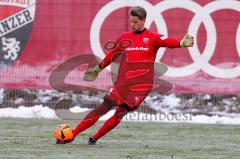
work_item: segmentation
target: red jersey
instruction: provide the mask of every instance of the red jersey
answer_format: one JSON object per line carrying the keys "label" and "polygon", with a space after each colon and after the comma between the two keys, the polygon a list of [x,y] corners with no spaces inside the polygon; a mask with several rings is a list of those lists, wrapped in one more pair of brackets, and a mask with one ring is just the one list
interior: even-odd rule
{"label": "red jersey", "polygon": [[[99,65],[102,69],[106,67],[119,55],[120,55],[119,52],[124,53],[122,54],[127,55],[127,61],[122,60],[120,66],[119,70],[120,69],[122,68],[125,62],[141,62],[143,61],[154,62],[156,57],[156,54],[159,48],[162,47],[176,48],[180,47],[180,40],[177,40],[165,37],[164,35],[158,34],[151,32],[147,29],[144,29],[144,31],[137,33],[131,32],[122,34],[121,37],[118,38],[117,43],[118,45],[111,51],[110,51]],[[126,48],[124,48],[124,44],[120,43],[123,42],[127,42],[131,45]]]}
{"label": "red jersey", "polygon": [[[151,32],[147,28],[138,33],[131,32],[122,34],[117,41],[117,46],[111,51],[110,51],[99,65],[102,69],[106,67],[120,55],[123,55],[119,67],[117,80],[113,86],[119,88],[118,93],[123,94],[120,96],[129,96],[124,98],[132,98],[130,100],[137,96],[133,91],[133,95],[128,95],[131,91],[132,86],[137,84],[138,86],[142,84],[146,84],[146,82],[152,82],[153,78],[154,70],[154,63],[158,49],[161,47],[177,48],[180,47],[180,40],[177,40],[165,37],[164,35],[158,34]],[[147,72],[152,74],[146,78],[142,78],[141,75]],[[150,89],[144,91],[146,92],[140,95],[145,97],[150,91]],[[131,105],[135,105],[131,102],[125,102]],[[140,76],[137,78],[135,77]]]}

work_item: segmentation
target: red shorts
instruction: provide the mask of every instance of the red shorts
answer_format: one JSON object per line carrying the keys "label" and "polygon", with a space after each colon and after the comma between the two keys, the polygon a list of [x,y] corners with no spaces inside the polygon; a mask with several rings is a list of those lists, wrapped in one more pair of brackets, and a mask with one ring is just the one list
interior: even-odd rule
{"label": "red shorts", "polygon": [[124,105],[128,107],[130,111],[131,111],[138,108],[145,98],[146,98],[147,94],[144,96],[136,96],[136,93],[134,96],[134,93],[128,92],[126,92],[122,97],[115,87],[112,87],[106,94],[104,98],[104,100],[106,100],[112,104],[120,106]]}

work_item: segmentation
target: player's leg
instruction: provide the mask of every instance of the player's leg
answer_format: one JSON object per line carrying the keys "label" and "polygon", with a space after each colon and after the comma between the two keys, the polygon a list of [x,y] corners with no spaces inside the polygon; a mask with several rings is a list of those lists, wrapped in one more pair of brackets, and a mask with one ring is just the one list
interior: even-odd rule
{"label": "player's leg", "polygon": [[74,128],[73,132],[73,136],[74,138],[81,132],[92,126],[92,125],[96,123],[99,118],[105,114],[115,106],[110,103],[104,100],[104,102],[99,105],[92,110],[92,111],[88,113],[86,117]]}
{"label": "player's leg", "polygon": [[89,144],[96,144],[96,141],[110,131],[118,125],[121,121],[123,117],[127,114],[129,110],[124,107],[118,107],[115,112],[113,116],[105,122],[102,126],[93,136],[89,138]]}
{"label": "player's leg", "polygon": [[104,98],[104,102],[103,103],[99,105],[90,112],[76,127],[73,131],[73,134],[74,138],[81,132],[92,126],[92,125],[96,123],[99,118],[104,115],[115,106],[117,105],[118,98],[116,94],[115,93],[111,93],[113,89],[110,89],[108,93],[106,94]]}

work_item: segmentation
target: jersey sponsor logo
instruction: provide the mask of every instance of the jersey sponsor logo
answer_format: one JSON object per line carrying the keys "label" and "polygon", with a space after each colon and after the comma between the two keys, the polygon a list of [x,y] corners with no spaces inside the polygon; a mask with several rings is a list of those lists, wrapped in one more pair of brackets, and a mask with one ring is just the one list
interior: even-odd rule
{"label": "jersey sponsor logo", "polygon": [[148,51],[150,49],[146,47],[129,47],[125,49],[127,50],[125,51]]}
{"label": "jersey sponsor logo", "polygon": [[23,51],[26,45],[31,33],[34,19],[35,18],[35,14],[36,0],[0,0],[0,10],[4,10],[0,16],[0,69],[1,69],[11,64],[16,61],[19,56]]}

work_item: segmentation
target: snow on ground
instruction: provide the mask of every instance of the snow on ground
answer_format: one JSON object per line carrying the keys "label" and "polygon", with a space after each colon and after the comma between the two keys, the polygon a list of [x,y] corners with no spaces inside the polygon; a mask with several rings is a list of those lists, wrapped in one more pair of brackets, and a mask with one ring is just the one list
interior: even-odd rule
{"label": "snow on ground", "polygon": [[33,107],[27,107],[21,106],[17,108],[4,108],[0,109],[0,117],[3,118],[41,118],[52,119],[56,119],[58,118],[54,110],[49,108],[50,107],[45,107],[41,105],[37,105]]}
{"label": "snow on ground", "polygon": [[[157,122],[178,123],[186,123],[207,124],[230,124],[239,125],[240,123],[240,117],[231,117],[219,116],[215,115],[215,116],[200,115],[196,115],[194,116],[191,114],[178,113],[174,114],[167,113],[147,114],[135,111],[137,112],[134,112],[130,113],[124,117],[123,121],[130,122]],[[4,108],[0,109],[0,117],[3,118],[37,118],[54,119],[58,119],[57,115],[56,115],[54,110],[47,107],[41,106],[43,105],[40,105],[32,107],[27,107],[21,106],[17,108]],[[71,112],[76,113],[80,113],[90,110],[87,108],[81,108],[77,106],[75,107],[70,109]],[[101,121],[105,121],[113,115],[115,111],[113,110],[112,110],[102,117],[100,119]]]}
{"label": "snow on ground", "polygon": [[[168,95],[160,95],[148,96],[144,102],[144,104],[157,111],[159,113],[152,114],[148,114],[138,111],[132,112],[126,115],[123,120],[129,122],[165,122],[172,123],[170,122],[179,123],[191,123],[214,124],[240,124],[240,113],[229,113],[226,108],[224,111],[220,111],[213,106],[208,112],[208,114],[195,114],[193,113],[199,110],[194,107],[189,106],[189,109],[186,110],[182,108],[182,99],[173,93]],[[38,104],[33,106],[29,107],[22,105],[16,108],[0,108],[0,118],[39,118],[54,119],[58,119],[54,109],[52,109],[47,106],[43,104]],[[52,94],[52,96],[57,96],[53,92],[45,91],[39,91],[37,96],[37,100],[43,103],[50,100],[49,94]],[[101,102],[102,98],[91,96],[84,94],[80,94],[81,99],[88,101],[95,101]],[[75,106],[69,109],[72,113],[80,113],[90,110],[87,108],[82,108],[79,106]],[[234,97],[228,99],[223,99],[224,107],[228,108],[233,105]],[[104,121],[113,115],[114,111],[112,110],[104,116],[99,119]],[[4,91],[0,89],[0,105],[4,99]],[[200,98],[208,100],[212,97],[209,95],[205,95]],[[19,98],[14,101],[20,104],[23,99]],[[187,102],[191,103],[192,99],[189,99]],[[209,107],[213,103],[207,103]]]}
{"label": "snow on ground", "polygon": [[154,96],[150,97],[152,96],[147,96],[145,100],[145,104],[146,104],[151,108],[157,111],[166,112],[166,113],[171,112],[177,112],[175,111],[179,112],[179,110],[175,109],[181,106],[181,99],[174,94],[170,94],[168,95],[163,96],[157,95]]}

